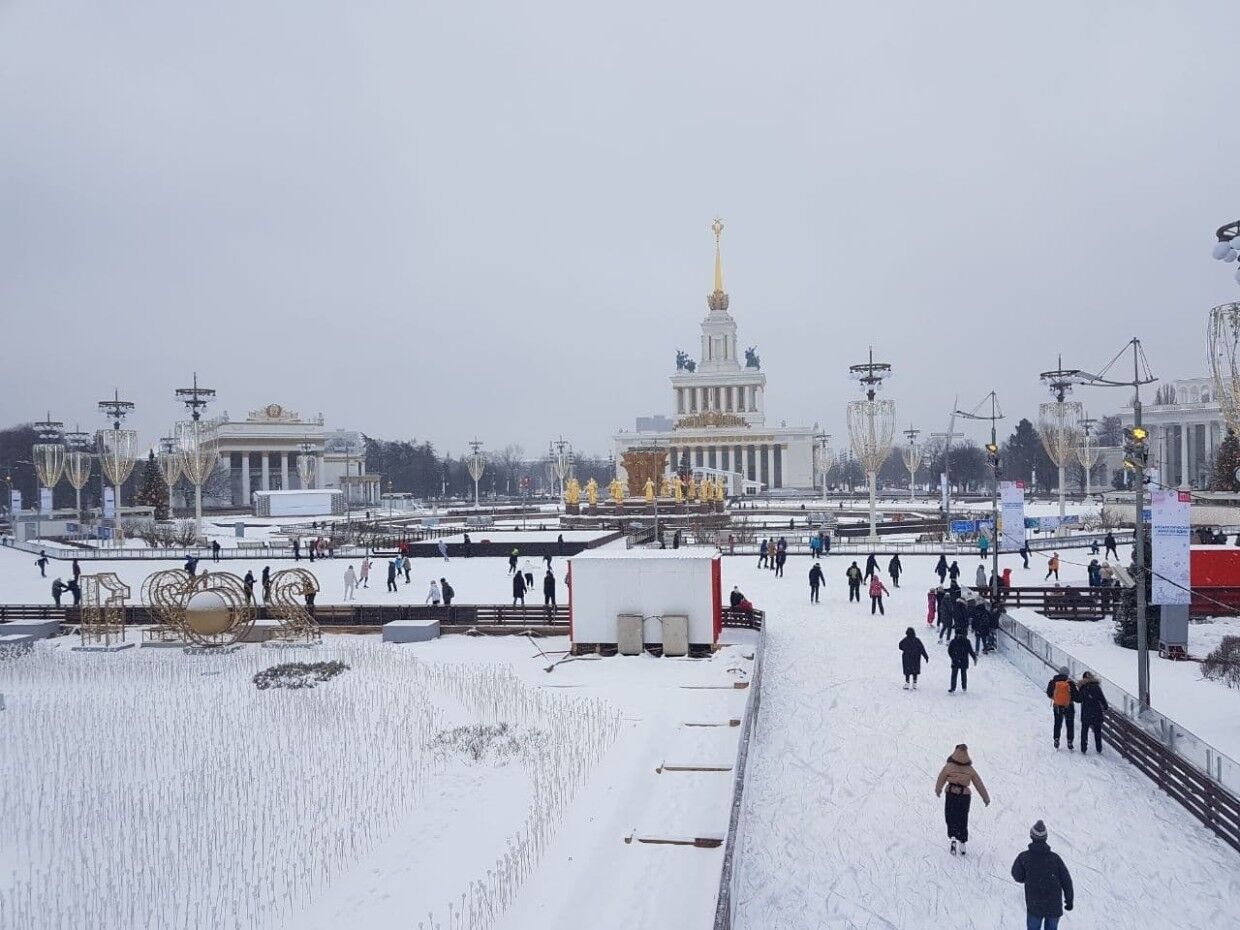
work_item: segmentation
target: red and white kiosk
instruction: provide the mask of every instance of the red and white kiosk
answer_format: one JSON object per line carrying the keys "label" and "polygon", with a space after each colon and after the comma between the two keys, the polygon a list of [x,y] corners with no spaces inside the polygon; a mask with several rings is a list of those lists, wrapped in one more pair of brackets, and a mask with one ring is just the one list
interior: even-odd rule
{"label": "red and white kiosk", "polygon": [[665,655],[678,654],[684,644],[691,654],[709,651],[718,643],[722,627],[721,558],[713,551],[678,549],[616,550],[601,549],[584,552],[569,559],[568,577],[569,589],[570,639],[574,653],[601,650],[607,651],[638,635],[633,626],[640,621],[640,645],[665,647]]}

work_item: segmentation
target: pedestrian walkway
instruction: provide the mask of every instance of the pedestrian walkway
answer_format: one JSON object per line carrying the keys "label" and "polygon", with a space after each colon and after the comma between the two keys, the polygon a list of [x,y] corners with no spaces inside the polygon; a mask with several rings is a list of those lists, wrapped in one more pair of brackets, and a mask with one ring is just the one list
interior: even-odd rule
{"label": "pedestrian walkway", "polygon": [[[949,661],[925,624],[924,584],[907,584],[888,600],[887,617],[871,617],[868,604],[846,604],[839,560],[828,565],[828,591],[820,605],[809,605],[807,587],[798,577],[778,580],[759,570],[729,571],[724,583],[738,585],[768,616],[762,710],[747,776],[739,915],[742,930],[817,930],[821,928],[990,930],[1024,926],[1023,891],[1008,875],[1034,821],[1043,818],[1076,883],[1076,907],[1062,927],[1232,927],[1240,913],[1240,858],[1115,753],[1081,755],[1051,746],[1052,713],[1046,696],[997,654],[986,656],[970,672],[968,693],[947,694]],[[974,796],[967,859],[950,856],[941,800],[933,796],[935,778],[954,745],[964,741],[994,800],[988,809]],[[908,625],[916,628],[931,656],[917,691],[903,691],[898,643]]]}

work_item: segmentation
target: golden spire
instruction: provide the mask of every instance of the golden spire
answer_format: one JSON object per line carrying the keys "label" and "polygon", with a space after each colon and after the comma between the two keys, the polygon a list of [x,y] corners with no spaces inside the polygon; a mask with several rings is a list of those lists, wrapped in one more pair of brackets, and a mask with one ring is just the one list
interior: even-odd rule
{"label": "golden spire", "polygon": [[721,259],[720,242],[721,234],[724,227],[724,223],[720,217],[716,217],[713,222],[711,227],[716,239],[716,249],[714,279],[714,293],[721,293],[723,290],[723,280]]}

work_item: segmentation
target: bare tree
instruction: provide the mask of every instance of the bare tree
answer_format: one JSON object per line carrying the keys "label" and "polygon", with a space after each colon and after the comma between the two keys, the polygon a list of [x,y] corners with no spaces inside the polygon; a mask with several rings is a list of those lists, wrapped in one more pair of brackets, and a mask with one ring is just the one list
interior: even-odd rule
{"label": "bare tree", "polygon": [[517,485],[524,460],[524,451],[522,446],[518,444],[511,444],[504,447],[495,457],[499,474],[504,483],[504,494],[511,494]]}

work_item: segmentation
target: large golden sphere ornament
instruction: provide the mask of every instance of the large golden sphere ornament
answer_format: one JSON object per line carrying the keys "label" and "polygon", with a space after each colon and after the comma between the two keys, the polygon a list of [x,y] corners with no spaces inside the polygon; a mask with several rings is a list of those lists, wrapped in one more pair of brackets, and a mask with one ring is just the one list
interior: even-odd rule
{"label": "large golden sphere ornament", "polygon": [[246,601],[244,583],[238,576],[227,572],[204,573],[192,576],[182,569],[152,573],[144,582],[142,594],[148,610],[168,632],[176,634],[188,644],[205,647],[224,647],[243,641],[256,620],[256,608]]}

